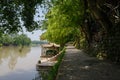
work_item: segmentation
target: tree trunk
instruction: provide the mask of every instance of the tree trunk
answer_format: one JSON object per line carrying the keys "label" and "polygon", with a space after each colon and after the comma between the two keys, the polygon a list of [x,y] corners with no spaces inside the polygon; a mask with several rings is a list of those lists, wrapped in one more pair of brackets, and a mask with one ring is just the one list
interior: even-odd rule
{"label": "tree trunk", "polygon": [[111,32],[109,30],[111,29],[113,25],[109,18],[108,18],[107,14],[103,12],[100,8],[100,7],[97,2],[96,0],[86,0],[88,1],[88,5],[90,6],[88,6],[91,12],[91,13],[96,20],[100,23],[102,27],[105,32]]}

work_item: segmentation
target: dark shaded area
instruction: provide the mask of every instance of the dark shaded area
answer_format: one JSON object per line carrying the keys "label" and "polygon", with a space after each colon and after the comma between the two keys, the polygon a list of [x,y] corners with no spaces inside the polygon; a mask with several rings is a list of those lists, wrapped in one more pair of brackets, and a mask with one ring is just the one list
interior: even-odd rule
{"label": "dark shaded area", "polygon": [[120,75],[120,66],[116,65],[113,63],[107,62],[109,61],[104,61],[103,59],[103,61],[96,59],[98,58],[90,57],[82,51],[74,48],[75,49],[71,48],[67,48],[69,49],[66,49],[66,53],[65,56],[64,56],[61,64],[59,70],[56,80],[119,80],[120,78],[119,73]]}
{"label": "dark shaded area", "polygon": [[[44,0],[30,0],[32,1],[26,0],[1,0],[0,3],[1,4],[0,7],[1,8],[0,11],[0,32],[3,32],[8,33],[22,31],[22,26],[25,26],[28,31],[31,31],[39,27],[37,23],[37,22],[34,21],[34,16],[36,12],[36,9],[38,5],[42,4],[42,1]],[[23,25],[21,25],[21,20],[23,23]]]}
{"label": "dark shaded area", "polygon": [[[120,1],[118,0],[113,0],[115,1],[111,0],[85,0],[84,2],[85,8],[84,23],[82,28],[84,35],[85,33],[86,43],[84,44],[87,44],[86,49],[90,55],[95,56],[99,55],[99,54],[103,57],[111,60],[115,62],[120,63],[120,53],[119,55],[120,49],[120,26],[119,28],[120,22]],[[89,10],[90,12],[87,11]]]}

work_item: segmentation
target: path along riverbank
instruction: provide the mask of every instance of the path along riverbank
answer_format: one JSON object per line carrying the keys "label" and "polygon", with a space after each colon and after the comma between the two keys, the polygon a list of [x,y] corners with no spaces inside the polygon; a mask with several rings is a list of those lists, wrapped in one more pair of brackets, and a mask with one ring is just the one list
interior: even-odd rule
{"label": "path along riverbank", "polygon": [[64,56],[58,71],[58,76],[57,74],[56,80],[120,80],[120,65],[118,65],[105,61],[98,60],[97,58],[93,57],[91,57],[86,54],[81,50],[76,49],[74,46],[68,46],[66,49],[66,51],[65,56]]}

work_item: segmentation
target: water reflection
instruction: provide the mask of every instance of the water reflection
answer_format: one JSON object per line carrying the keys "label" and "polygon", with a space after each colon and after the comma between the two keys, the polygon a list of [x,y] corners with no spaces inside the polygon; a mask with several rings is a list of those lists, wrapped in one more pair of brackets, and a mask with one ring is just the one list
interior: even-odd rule
{"label": "water reflection", "polygon": [[26,46],[22,47],[24,48],[11,46],[9,47],[1,47],[0,50],[0,64],[4,63],[2,62],[8,59],[8,63],[9,69],[13,70],[17,62],[18,58],[22,58],[26,56],[28,52],[29,54],[30,50],[30,47],[24,47]]}
{"label": "water reflection", "polygon": [[33,80],[31,79],[35,78],[35,76],[37,73],[36,68],[36,64],[40,58],[41,52],[41,47],[39,46],[30,47],[26,47],[20,48],[22,47],[15,47],[12,46],[8,47],[1,47],[0,50],[0,80]]}

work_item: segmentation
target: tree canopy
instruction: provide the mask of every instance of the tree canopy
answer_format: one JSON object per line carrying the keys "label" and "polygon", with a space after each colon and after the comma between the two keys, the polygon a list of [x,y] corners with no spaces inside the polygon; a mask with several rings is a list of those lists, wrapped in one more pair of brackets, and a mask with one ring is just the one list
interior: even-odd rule
{"label": "tree canopy", "polygon": [[120,22],[120,1],[118,0],[30,0],[32,1],[26,0],[1,0],[1,4],[2,3],[0,6],[1,7],[0,14],[0,22],[1,20],[0,27],[0,36],[3,32],[7,33],[8,32],[12,32],[21,30],[22,27],[21,22],[22,21],[24,25],[27,29],[29,31],[31,31],[38,27],[36,22],[34,20],[34,14],[36,13],[36,9],[39,4],[44,5],[46,8],[46,14],[45,19],[42,24],[43,24],[43,28],[47,29],[45,33],[43,34],[41,38],[49,40],[49,41],[61,44],[65,44],[67,42],[72,40],[81,47],[81,44],[85,46],[85,48],[91,49],[91,51],[96,51],[94,52],[90,52],[96,56],[98,53],[102,54],[106,54],[108,59],[114,60],[120,62],[120,53],[119,55],[120,49],[120,37],[119,39],[120,33],[120,26],[119,28]]}
{"label": "tree canopy", "polygon": [[[27,0],[1,0],[0,3],[0,9],[1,7],[0,12],[0,32],[4,32],[8,33],[13,32],[17,32],[22,30],[22,26],[24,26],[25,26],[28,31],[31,31],[37,28],[38,27],[37,22],[34,21],[34,16],[36,12],[37,6],[42,3],[43,0],[29,0],[31,1]],[[22,24],[23,22],[23,25]]]}
{"label": "tree canopy", "polygon": [[[44,33],[44,38],[45,36],[47,40],[48,39],[49,41],[57,43],[62,45],[69,41],[71,41],[75,36],[75,35],[79,34],[77,33],[77,29],[79,29],[82,24],[83,18],[84,9],[83,2],[80,0],[59,0],[53,3],[54,6],[51,8],[50,9],[46,15],[46,19],[45,23],[47,26],[47,32]],[[43,35],[42,36],[43,38]]]}
{"label": "tree canopy", "polygon": [[[88,50],[89,48],[89,52],[91,51],[93,52],[89,53],[95,56],[101,54],[101,56],[106,55],[107,58],[120,62],[120,56],[118,46],[120,46],[120,44],[117,45],[117,43],[120,43],[120,37],[119,39],[120,33],[120,27],[118,27],[120,23],[120,1],[118,0],[95,0],[57,0],[53,0],[53,5],[50,9],[46,15],[46,21],[44,22],[47,27],[47,32],[41,37],[45,37],[50,41],[55,42],[59,42],[60,44],[66,40],[66,36],[65,36],[67,33],[67,36],[71,36],[71,38],[67,38],[69,42],[69,40],[74,37],[73,41],[79,46],[84,45]],[[70,34],[69,35],[69,30],[72,33]],[[61,42],[57,41],[60,40]],[[82,42],[84,43],[81,43]]]}

